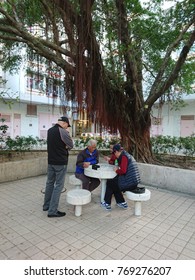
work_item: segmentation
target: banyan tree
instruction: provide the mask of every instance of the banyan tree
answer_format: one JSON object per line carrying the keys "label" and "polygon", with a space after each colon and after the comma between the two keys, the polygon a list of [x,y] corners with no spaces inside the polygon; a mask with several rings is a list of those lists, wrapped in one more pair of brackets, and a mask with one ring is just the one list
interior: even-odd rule
{"label": "banyan tree", "polygon": [[[194,6],[192,0],[176,1],[168,7],[164,5],[167,1],[109,0],[26,0],[5,0],[0,2],[0,40],[4,57],[4,66],[11,67],[20,59],[20,50],[25,48],[29,49],[53,63],[65,72],[65,97],[77,102],[78,108],[82,109],[84,104],[89,119],[95,120],[101,127],[108,128],[111,132],[119,131],[122,138],[122,143],[129,152],[133,153],[136,158],[149,163],[152,159],[152,154],[150,142],[151,111],[155,101],[177,99],[180,94],[186,92],[190,93],[192,89],[194,64],[193,53],[193,45],[195,38],[194,24],[195,20]],[[11,61],[10,66],[7,61]]]}

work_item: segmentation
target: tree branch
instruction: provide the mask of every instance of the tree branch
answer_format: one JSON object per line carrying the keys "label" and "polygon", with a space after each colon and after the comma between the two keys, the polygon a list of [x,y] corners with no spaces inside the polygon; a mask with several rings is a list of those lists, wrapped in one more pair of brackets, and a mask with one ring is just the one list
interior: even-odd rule
{"label": "tree branch", "polygon": [[165,92],[166,92],[173,83],[177,78],[182,67],[186,60],[186,59],[191,47],[193,46],[195,39],[195,31],[193,31],[190,36],[184,47],[182,49],[179,56],[174,68],[173,69],[167,80],[163,82],[163,83],[159,88],[159,89],[154,92],[150,95],[146,101],[146,105],[147,104],[149,108],[151,108],[155,101]]}
{"label": "tree branch", "polygon": [[[182,40],[184,35],[185,35],[187,31],[194,23],[194,17],[185,27],[182,31],[178,36],[174,42],[167,48],[167,52],[166,53],[162,64],[159,70],[155,80],[151,88],[150,93],[148,97],[149,100],[151,96],[158,95],[159,87],[159,85],[161,85],[163,80],[163,76],[165,72],[169,60],[171,55],[175,48]],[[158,97],[157,98],[158,100]],[[148,101],[147,102],[148,104]]]}

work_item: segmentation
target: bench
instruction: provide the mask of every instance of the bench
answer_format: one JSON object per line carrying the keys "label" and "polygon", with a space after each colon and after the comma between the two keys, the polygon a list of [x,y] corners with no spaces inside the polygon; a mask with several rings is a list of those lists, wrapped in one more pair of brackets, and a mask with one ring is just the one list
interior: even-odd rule
{"label": "bench", "polygon": [[82,189],[82,181],[79,179],[74,176],[76,175],[70,175],[69,178],[69,182],[70,184],[75,186],[76,189]]}
{"label": "bench", "polygon": [[68,191],[66,196],[66,200],[68,204],[74,205],[75,209],[75,216],[79,217],[82,213],[82,205],[84,205],[90,202],[91,202],[91,192],[87,190],[83,189],[73,189],[69,191]]}
{"label": "bench", "polygon": [[141,214],[142,202],[145,201],[149,200],[151,196],[151,192],[147,189],[145,189],[145,193],[139,194],[128,191],[125,192],[126,197],[130,200],[134,201],[134,213],[136,216],[140,216]]}

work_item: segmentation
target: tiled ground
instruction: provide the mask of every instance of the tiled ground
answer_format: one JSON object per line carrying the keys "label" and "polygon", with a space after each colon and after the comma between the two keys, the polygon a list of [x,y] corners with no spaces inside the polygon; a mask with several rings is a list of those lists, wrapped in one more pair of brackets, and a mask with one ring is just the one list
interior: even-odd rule
{"label": "tiled ground", "polygon": [[[128,201],[129,206],[129,210],[123,210],[118,208],[113,200],[111,212],[106,211],[100,207],[100,190],[96,189],[92,195],[92,201],[90,204],[83,206],[83,215],[75,218],[73,206],[67,204],[65,201],[66,191],[61,195],[60,206],[60,210],[66,210],[66,216],[61,218],[48,218],[47,213],[42,211],[43,197],[41,191],[45,186],[46,175],[38,177],[0,184],[0,260],[18,260],[22,259],[31,260],[47,260],[51,259],[60,260],[78,260],[91,259],[96,260],[109,259],[120,260],[124,259],[128,260],[149,259],[161,260],[163,259],[184,260],[195,259],[195,197],[185,195],[147,187],[151,192],[151,199],[143,203],[142,210],[142,216],[138,217],[133,215],[133,202]],[[67,182],[70,174],[67,174],[66,181]],[[67,191],[70,188],[66,182]]]}

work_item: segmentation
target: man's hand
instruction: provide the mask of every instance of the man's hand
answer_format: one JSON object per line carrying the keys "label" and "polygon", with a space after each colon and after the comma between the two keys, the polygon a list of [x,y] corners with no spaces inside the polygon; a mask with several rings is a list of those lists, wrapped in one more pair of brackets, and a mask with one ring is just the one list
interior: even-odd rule
{"label": "man's hand", "polygon": [[85,168],[89,167],[90,163],[88,162],[84,162],[83,165],[84,169]]}
{"label": "man's hand", "polygon": [[118,170],[118,167],[115,166],[113,169],[115,172]]}

